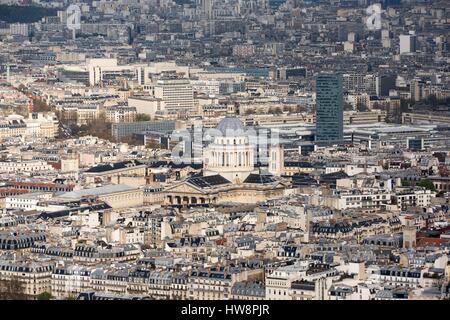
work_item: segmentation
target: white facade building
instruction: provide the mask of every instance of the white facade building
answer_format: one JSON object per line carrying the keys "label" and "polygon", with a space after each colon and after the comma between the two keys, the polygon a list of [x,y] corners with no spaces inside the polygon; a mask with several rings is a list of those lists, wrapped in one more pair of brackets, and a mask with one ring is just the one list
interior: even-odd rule
{"label": "white facade building", "polygon": [[31,160],[29,161],[4,161],[0,162],[0,173],[19,173],[28,172],[47,171],[51,171],[55,169],[51,165],[47,164],[47,162],[39,160]]}
{"label": "white facade building", "polygon": [[194,103],[193,88],[188,79],[171,79],[169,80],[159,80],[156,84],[154,90],[154,94],[156,99],[161,99],[165,112],[169,114],[186,114],[190,113],[194,111]]}
{"label": "white facade building", "polygon": [[220,174],[228,180],[234,183],[240,183],[244,181],[250,173],[254,172],[254,150],[249,141],[249,137],[245,135],[243,123],[237,118],[233,117],[225,117],[219,124],[217,128],[223,136],[215,137],[213,143],[209,144],[204,153],[204,157],[205,175],[209,175]]}
{"label": "white facade building", "polygon": [[399,39],[400,41],[400,54],[411,53],[412,53],[416,51],[416,35],[412,34],[408,34],[410,35],[400,35]]}

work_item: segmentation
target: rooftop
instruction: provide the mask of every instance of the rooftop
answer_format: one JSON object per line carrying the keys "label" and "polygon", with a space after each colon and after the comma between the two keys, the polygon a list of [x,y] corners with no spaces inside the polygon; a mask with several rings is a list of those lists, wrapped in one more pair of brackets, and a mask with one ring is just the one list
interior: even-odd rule
{"label": "rooftop", "polygon": [[77,199],[88,196],[98,196],[106,194],[135,190],[136,188],[127,185],[121,184],[117,184],[119,185],[110,185],[93,188],[78,190],[65,193],[64,193],[59,196],[60,198]]}

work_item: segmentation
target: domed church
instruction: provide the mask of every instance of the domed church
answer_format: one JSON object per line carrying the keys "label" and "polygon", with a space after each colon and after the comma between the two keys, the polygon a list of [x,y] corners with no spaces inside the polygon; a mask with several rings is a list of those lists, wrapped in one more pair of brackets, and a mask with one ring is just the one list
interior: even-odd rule
{"label": "domed church", "polygon": [[245,133],[244,126],[239,118],[227,116],[218,124],[217,128],[221,135],[214,138],[214,141],[204,150],[203,161],[204,175],[209,176],[219,174],[231,182],[237,184],[243,182],[251,173],[255,171],[254,166],[254,149],[249,142],[249,138]]}
{"label": "domed church", "polygon": [[203,172],[199,175],[189,177],[182,181],[167,187],[163,190],[164,204],[168,205],[189,206],[213,204],[229,202],[240,203],[253,203],[284,196],[284,190],[290,187],[288,182],[268,174],[260,174],[254,165],[255,152],[241,120],[234,116],[226,116],[217,126],[217,134],[209,145],[203,150]]}

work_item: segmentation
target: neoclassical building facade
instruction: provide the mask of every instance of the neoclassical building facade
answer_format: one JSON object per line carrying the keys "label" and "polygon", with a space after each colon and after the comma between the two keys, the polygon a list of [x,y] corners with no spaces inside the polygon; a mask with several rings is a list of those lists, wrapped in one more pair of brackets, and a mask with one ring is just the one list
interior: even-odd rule
{"label": "neoclassical building facade", "polygon": [[254,166],[254,149],[249,141],[249,137],[245,135],[243,123],[238,118],[234,117],[225,117],[219,124],[217,128],[222,135],[215,138],[213,142],[205,149],[203,157],[204,171],[204,175],[207,176],[219,174],[231,182],[237,184],[241,183],[247,178],[249,174],[255,171]]}
{"label": "neoclassical building facade", "polygon": [[254,203],[283,196],[285,190],[290,187],[289,182],[268,174],[260,174],[254,165],[254,148],[251,144],[241,121],[235,117],[226,117],[219,124],[217,128],[221,135],[217,136],[205,149],[203,155],[203,173],[189,177],[175,184],[165,187],[162,191],[165,204],[187,206],[230,202],[245,203]]}

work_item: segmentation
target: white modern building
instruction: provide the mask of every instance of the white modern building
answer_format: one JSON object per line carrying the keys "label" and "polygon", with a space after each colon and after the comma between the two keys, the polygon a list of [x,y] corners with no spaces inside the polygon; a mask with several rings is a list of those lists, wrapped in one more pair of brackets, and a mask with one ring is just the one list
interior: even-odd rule
{"label": "white modern building", "polygon": [[410,53],[414,53],[416,50],[416,35],[414,34],[410,34],[406,35],[401,35],[399,36],[400,44],[400,54]]}
{"label": "white modern building", "polygon": [[172,114],[186,114],[190,113],[194,111],[194,98],[192,85],[190,84],[189,80],[185,79],[170,79],[166,80],[158,80],[154,88],[154,95],[156,99],[161,99],[165,113]]}

